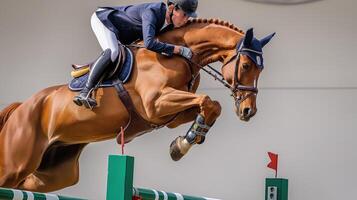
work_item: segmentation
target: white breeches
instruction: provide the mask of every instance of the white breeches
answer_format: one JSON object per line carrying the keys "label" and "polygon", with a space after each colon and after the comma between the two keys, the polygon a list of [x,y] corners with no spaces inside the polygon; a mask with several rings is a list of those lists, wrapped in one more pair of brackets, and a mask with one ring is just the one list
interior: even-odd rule
{"label": "white breeches", "polygon": [[110,50],[111,48],[111,59],[113,62],[115,61],[117,57],[119,52],[118,51],[119,47],[118,46],[118,41],[115,34],[106,27],[104,25],[99,19],[96,14],[94,12],[91,18],[91,26],[93,31],[96,36],[99,43],[103,51],[109,48]]}

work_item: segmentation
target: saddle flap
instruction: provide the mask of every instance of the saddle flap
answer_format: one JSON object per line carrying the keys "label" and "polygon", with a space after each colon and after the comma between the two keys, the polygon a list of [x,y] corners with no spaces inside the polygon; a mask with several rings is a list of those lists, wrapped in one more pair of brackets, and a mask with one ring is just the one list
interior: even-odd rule
{"label": "saddle flap", "polygon": [[[124,50],[121,52],[125,52],[126,53],[122,53],[122,59],[121,63],[122,63],[115,73],[113,73],[113,77],[109,79],[105,79],[99,86],[100,87],[111,87],[115,84],[113,84],[113,80],[118,79],[125,83],[130,79],[131,74],[133,70],[134,57],[133,53],[129,48],[125,47],[124,46]],[[79,91],[83,89],[84,88],[88,78],[89,74],[90,67],[88,66],[86,67],[78,69],[80,70],[75,70],[71,73],[73,77],[75,78],[71,80],[69,85],[69,89],[73,91]]]}
{"label": "saddle flap", "polygon": [[126,57],[125,48],[123,45],[119,45],[119,49],[118,52],[119,50],[117,61],[115,66],[114,64],[114,69],[108,73],[107,78],[110,79],[116,74],[120,73],[121,70],[123,65],[125,62]]}

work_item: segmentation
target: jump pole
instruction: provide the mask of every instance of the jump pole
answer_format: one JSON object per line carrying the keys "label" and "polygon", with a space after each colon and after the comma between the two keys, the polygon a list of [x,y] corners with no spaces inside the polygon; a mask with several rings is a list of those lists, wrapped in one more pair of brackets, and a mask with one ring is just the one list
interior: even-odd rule
{"label": "jump pole", "polygon": [[70,197],[63,196],[59,195],[43,193],[41,193],[26,191],[21,190],[4,188],[0,188],[0,199],[3,200],[85,200],[85,199]]}
{"label": "jump pole", "polygon": [[153,190],[154,189],[133,188],[134,164],[134,157],[129,156],[125,155],[110,155],[108,160],[107,191],[107,195],[106,200],[132,200],[134,195],[135,196],[139,197],[143,200],[220,200],[218,199],[209,198],[203,197],[197,197],[175,193]]}

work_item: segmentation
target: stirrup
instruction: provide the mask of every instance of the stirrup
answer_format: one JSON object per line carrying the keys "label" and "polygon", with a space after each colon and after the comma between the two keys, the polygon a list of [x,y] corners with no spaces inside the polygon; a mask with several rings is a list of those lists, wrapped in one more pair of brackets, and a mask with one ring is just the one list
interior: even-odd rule
{"label": "stirrup", "polygon": [[89,97],[81,100],[83,101],[81,103],[88,109],[93,110],[93,108],[97,106],[97,104],[96,100],[91,98],[92,97]]}
{"label": "stirrup", "polygon": [[87,109],[91,109],[92,110],[95,106],[96,108],[97,104],[96,100],[90,97],[92,93],[92,92],[95,88],[95,87],[91,89],[90,89],[86,96],[85,97],[81,96],[81,94],[78,95],[74,97],[73,101],[76,105],[80,106],[84,105]]}

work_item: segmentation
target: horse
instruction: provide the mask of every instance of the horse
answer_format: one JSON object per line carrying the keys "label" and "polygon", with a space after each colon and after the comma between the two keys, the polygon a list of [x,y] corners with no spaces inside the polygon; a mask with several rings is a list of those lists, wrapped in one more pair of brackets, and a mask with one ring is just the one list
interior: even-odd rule
{"label": "horse", "polygon": [[[247,121],[256,114],[257,82],[262,69],[262,47],[268,44],[274,33],[258,41],[253,35],[253,28],[245,33],[232,24],[218,19],[192,19],[185,26],[159,35],[158,40],[188,47],[195,53],[190,61],[178,56],[168,57],[151,51],[144,48],[130,47],[134,54],[133,72],[129,81],[123,86],[129,95],[137,115],[152,125],[143,127],[133,126],[125,131],[125,143],[129,142],[143,133],[165,126],[169,128],[174,128],[185,123],[195,121],[185,137],[180,136],[175,139],[170,146],[170,153],[173,160],[178,160],[187,153],[193,145],[202,144],[208,130],[220,115],[221,109],[219,102],[212,100],[208,95],[195,93],[199,85],[201,69],[213,75],[213,72],[203,67],[217,61],[223,63],[220,74],[217,69],[214,77],[230,89],[234,98],[236,115],[243,121]],[[72,100],[76,93],[68,89],[68,84],[45,88],[24,101],[11,104],[0,113],[0,187],[16,188],[26,190],[42,192],[49,192],[71,186],[77,183],[79,178],[78,159],[83,149],[88,143],[114,139],[121,128],[129,126],[131,118],[130,112],[119,98],[116,89],[112,87],[96,89],[94,95],[99,105],[93,109],[88,109],[75,105]],[[196,137],[188,139],[192,134]]]}

